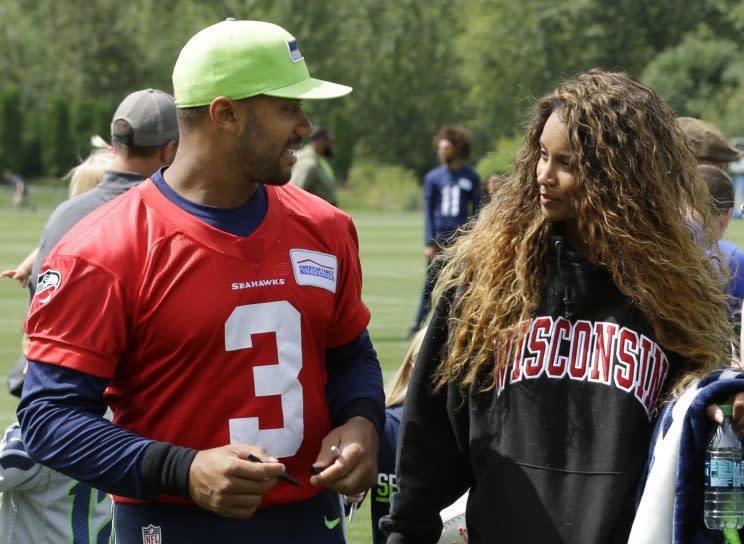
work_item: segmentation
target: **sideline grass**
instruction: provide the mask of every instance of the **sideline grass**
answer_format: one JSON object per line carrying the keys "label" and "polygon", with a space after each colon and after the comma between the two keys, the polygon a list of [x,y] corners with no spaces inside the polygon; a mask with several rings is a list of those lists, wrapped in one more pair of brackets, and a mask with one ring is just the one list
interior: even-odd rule
{"label": "sideline grass", "polygon": [[[422,243],[422,214],[407,212],[364,212],[352,212],[358,230],[364,279],[363,296],[372,313],[372,318],[369,328],[372,339],[382,364],[386,381],[390,378],[402,360],[409,343],[401,337],[413,320],[423,279],[424,267]],[[11,191],[0,189],[0,270],[12,268],[35,246],[45,223],[54,206],[65,198],[65,188],[33,188],[30,197],[36,209],[17,212],[11,206]],[[6,392],[5,377],[19,355],[23,320],[27,307],[27,291],[20,288],[14,280],[0,280],[0,417],[0,432],[15,420],[16,399]],[[349,529],[349,543],[354,544],[367,544],[371,542],[370,531],[369,504],[366,500]]]}

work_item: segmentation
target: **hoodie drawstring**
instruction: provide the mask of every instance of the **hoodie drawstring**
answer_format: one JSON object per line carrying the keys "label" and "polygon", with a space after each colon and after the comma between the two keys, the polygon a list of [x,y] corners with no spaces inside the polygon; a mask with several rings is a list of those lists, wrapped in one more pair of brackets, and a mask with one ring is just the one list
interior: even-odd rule
{"label": "hoodie drawstring", "polygon": [[563,313],[564,317],[570,320],[572,316],[571,307],[571,301],[568,284],[565,280],[562,261],[563,241],[561,238],[555,240],[554,245],[556,249],[556,253],[557,265],[559,284],[563,291],[562,303],[563,305]]}

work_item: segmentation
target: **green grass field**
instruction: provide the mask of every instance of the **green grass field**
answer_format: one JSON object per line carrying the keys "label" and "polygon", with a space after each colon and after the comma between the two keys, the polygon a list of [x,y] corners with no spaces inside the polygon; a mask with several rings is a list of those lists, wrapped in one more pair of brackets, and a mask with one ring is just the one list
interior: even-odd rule
{"label": "green grass field", "polygon": [[[358,230],[364,278],[364,298],[372,313],[372,319],[369,329],[383,367],[386,381],[390,378],[402,360],[408,345],[402,336],[412,322],[417,306],[424,273],[424,263],[422,245],[422,215],[417,213],[365,212],[352,213]],[[12,268],[36,245],[43,227],[54,206],[65,198],[65,188],[32,188],[31,201],[36,207],[35,211],[25,210],[19,213],[12,209],[10,190],[0,190],[0,270]],[[0,408],[0,425],[2,430],[15,420],[16,399],[7,393],[4,377],[19,355],[23,321],[27,307],[27,292],[12,280],[0,280]],[[366,500],[350,528],[349,542],[353,544],[366,544],[371,542],[370,533],[369,508]]]}
{"label": "green grass field", "polygon": [[[402,359],[408,342],[402,339],[402,334],[411,325],[418,302],[424,269],[421,241],[422,218],[420,213],[352,211],[359,235],[364,278],[364,298],[372,313],[370,332],[381,361],[386,381],[390,378]],[[10,191],[0,191],[0,269],[12,268],[35,246],[44,224],[54,205],[65,198],[65,190],[46,188],[31,192],[32,201],[37,207],[35,211],[14,212],[10,203]],[[27,306],[27,293],[13,281],[0,279],[0,375],[2,380],[20,353],[21,325]],[[368,544],[371,540],[370,535],[369,506],[366,501],[350,529],[349,543],[354,544]],[[4,385],[0,390],[0,424],[3,429],[15,419],[16,399],[8,394]],[[744,248],[744,220],[732,220],[727,238]]]}

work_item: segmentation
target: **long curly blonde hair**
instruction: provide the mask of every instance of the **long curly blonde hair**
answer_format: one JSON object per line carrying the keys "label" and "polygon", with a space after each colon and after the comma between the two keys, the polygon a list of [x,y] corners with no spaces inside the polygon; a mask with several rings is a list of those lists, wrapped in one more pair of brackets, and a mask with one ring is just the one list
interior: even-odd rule
{"label": "long curly blonde hair", "polygon": [[[548,278],[546,259],[552,224],[541,215],[536,174],[542,130],[549,116],[556,111],[566,126],[572,151],[568,167],[574,178],[572,212],[579,237],[586,242],[587,259],[608,269],[618,289],[642,311],[662,348],[681,355],[687,376],[704,374],[730,358],[729,346],[732,330],[725,316],[726,298],[705,250],[715,243],[710,197],[697,172],[696,164],[671,110],[654,91],[625,74],[594,69],[566,82],[538,102],[516,161],[514,174],[502,184],[494,198],[441,257],[445,265],[434,293],[435,301],[444,293],[457,292],[450,306],[448,347],[435,380],[438,386],[457,382],[464,390],[475,383],[485,389],[493,386],[494,370],[509,363],[510,348],[536,310]],[[696,216],[699,224],[692,228],[686,217]]]}

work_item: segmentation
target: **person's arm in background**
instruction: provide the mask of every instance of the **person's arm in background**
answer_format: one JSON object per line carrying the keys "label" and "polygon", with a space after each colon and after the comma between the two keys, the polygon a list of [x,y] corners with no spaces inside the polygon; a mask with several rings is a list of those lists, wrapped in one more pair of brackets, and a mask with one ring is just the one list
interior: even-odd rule
{"label": "person's arm in background", "polygon": [[11,270],[7,270],[0,272],[0,278],[9,278],[14,279],[20,282],[22,288],[26,288],[28,285],[33,266],[39,252],[39,248],[37,247],[31,251],[15,269]]}

